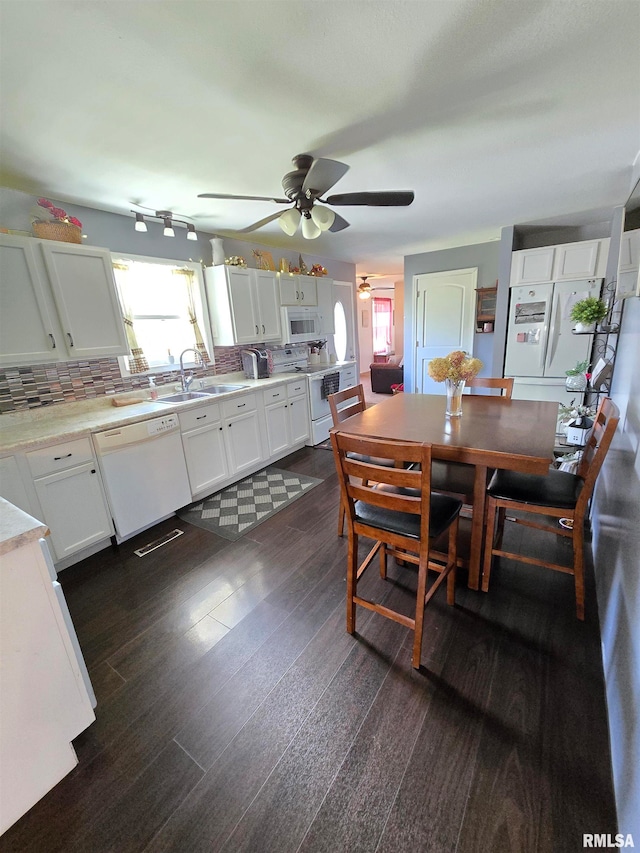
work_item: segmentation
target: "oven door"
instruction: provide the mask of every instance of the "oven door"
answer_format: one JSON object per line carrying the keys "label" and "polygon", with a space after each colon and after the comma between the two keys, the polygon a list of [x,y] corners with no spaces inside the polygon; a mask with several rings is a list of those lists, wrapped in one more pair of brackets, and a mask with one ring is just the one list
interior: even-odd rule
{"label": "oven door", "polygon": [[328,400],[322,397],[322,388],[323,374],[308,377],[311,420],[314,421],[331,415]]}

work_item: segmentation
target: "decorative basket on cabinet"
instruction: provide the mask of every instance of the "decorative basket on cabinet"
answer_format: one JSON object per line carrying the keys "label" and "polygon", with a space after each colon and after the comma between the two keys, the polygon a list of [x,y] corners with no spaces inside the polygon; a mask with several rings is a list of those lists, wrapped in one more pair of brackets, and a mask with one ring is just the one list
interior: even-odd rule
{"label": "decorative basket on cabinet", "polygon": [[70,223],[58,222],[33,222],[32,227],[34,236],[43,239],[80,244],[82,242],[81,229],[77,226]]}

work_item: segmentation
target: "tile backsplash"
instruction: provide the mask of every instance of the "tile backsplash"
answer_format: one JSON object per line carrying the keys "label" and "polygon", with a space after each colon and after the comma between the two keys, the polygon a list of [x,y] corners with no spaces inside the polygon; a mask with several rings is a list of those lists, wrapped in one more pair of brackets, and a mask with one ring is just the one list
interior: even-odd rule
{"label": "tile backsplash", "polygon": [[[97,359],[0,369],[0,413],[30,409],[53,404],[95,398],[105,394],[126,392],[149,386],[149,374],[122,377],[117,357]],[[244,347],[214,347],[213,358],[216,366],[194,371],[196,376],[219,375],[242,370],[241,351]],[[174,383],[180,378],[179,369],[166,373],[155,374],[157,386]]]}

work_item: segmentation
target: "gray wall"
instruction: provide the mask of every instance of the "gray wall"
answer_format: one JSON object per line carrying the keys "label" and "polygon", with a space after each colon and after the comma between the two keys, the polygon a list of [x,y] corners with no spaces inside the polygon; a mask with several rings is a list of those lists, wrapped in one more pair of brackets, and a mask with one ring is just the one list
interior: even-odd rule
{"label": "gray wall", "polygon": [[[405,338],[405,385],[409,388],[414,388],[413,339],[414,306],[416,292],[414,276],[421,274],[477,267],[478,271],[477,288],[494,287],[499,277],[500,242],[496,241],[413,255],[405,257],[404,270]],[[484,364],[480,376],[502,375],[502,356],[505,330],[500,332],[475,334],[474,339],[473,355],[481,359]],[[502,290],[506,289],[508,299],[508,279],[499,283],[499,298]],[[499,342],[497,358],[494,351],[496,337]]]}
{"label": "gray wall", "polygon": [[[163,222],[147,220],[148,233],[141,233],[134,230],[134,217],[117,214],[72,204],[55,199],[49,199],[68,213],[77,217],[83,224],[84,243],[108,248],[112,251],[160,258],[201,262],[208,266],[212,263],[210,239],[213,234],[198,231],[198,242],[187,241],[185,228],[178,225],[174,227],[176,237],[170,238],[163,237]],[[31,212],[36,206],[37,197],[6,188],[0,188],[0,225],[5,228],[31,232]],[[280,256],[297,265],[299,252],[290,252],[263,245],[256,241],[241,241],[223,238],[226,255],[242,255],[250,268],[258,265],[252,253],[254,248],[270,250],[277,265]],[[302,257],[309,268],[316,262],[326,267],[329,277],[339,280],[355,282],[355,264],[324,258],[304,252]]]}

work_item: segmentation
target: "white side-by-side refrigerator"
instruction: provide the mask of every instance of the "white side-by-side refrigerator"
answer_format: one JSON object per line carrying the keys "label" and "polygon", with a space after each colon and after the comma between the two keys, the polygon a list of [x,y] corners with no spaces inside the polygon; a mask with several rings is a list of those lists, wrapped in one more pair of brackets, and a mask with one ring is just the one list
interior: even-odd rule
{"label": "white side-by-side refrigerator", "polygon": [[577,363],[590,358],[594,335],[573,333],[575,324],[570,318],[571,309],[576,302],[589,297],[600,297],[603,279],[586,280],[516,286],[511,288],[504,375],[514,378],[513,397],[518,399],[547,400],[565,404],[582,402],[582,393],[565,389],[566,371],[575,367]]}

